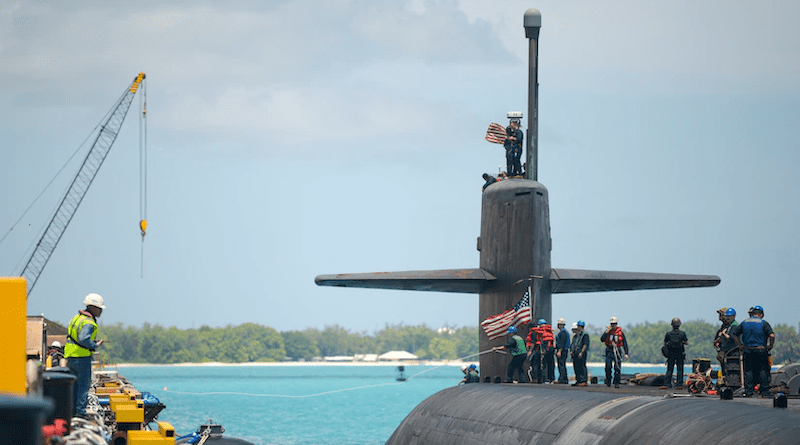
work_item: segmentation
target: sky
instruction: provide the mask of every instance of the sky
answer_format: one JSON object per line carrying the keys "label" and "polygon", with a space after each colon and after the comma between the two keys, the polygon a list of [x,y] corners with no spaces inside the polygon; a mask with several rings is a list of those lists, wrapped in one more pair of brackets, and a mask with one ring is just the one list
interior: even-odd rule
{"label": "sky", "polygon": [[[28,299],[28,313],[67,323],[88,293],[101,293],[107,304],[101,323],[141,326],[145,323],[191,328],[258,323],[283,331],[339,325],[352,331],[372,333],[389,325],[477,326],[478,295],[317,287],[313,277],[323,274],[478,267],[482,173],[496,173],[505,163],[503,148],[483,140],[489,122],[507,124],[506,111],[527,111],[528,47],[522,17],[529,7],[543,14],[539,48],[539,181],[549,189],[553,267],[587,269],[719,275],[722,284],[714,288],[553,295],[553,316],[603,326],[613,314],[625,325],[672,319],[716,321],[718,307],[733,307],[741,314],[755,304],[763,305],[768,322],[799,325],[796,284],[800,271],[800,173],[800,42],[796,27],[800,4],[793,0],[756,2],[676,1],[538,1],[420,0],[220,2],[175,0],[162,2],[5,1],[0,9],[0,275],[18,275],[86,153],[84,141],[139,72],[147,75],[112,149]],[[140,201],[140,145],[147,146],[146,201]],[[140,111],[146,91],[146,144],[140,142]],[[149,224],[144,243],[137,227],[145,207]]]}

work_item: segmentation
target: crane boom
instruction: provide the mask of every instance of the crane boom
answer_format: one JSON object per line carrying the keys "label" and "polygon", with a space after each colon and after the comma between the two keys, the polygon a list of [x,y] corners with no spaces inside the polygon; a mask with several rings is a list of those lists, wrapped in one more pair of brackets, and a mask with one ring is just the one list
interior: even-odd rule
{"label": "crane boom", "polygon": [[73,217],[112,146],[123,123],[135,94],[145,77],[145,73],[139,73],[132,83],[113,107],[109,117],[101,124],[99,132],[93,144],[56,211],[20,275],[26,278],[28,295],[29,295],[67,227]]}

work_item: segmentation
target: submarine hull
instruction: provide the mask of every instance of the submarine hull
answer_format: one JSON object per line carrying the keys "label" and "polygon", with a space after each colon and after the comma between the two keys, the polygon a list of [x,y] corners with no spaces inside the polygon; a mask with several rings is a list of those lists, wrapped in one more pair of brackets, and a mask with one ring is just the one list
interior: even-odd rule
{"label": "submarine hull", "polygon": [[665,443],[795,443],[800,434],[800,413],[796,404],[786,408],[772,408],[772,399],[722,400],[716,397],[666,396],[653,392],[587,390],[583,388],[542,387],[537,385],[472,384],[445,389],[426,399],[408,415],[388,440],[386,445],[439,444],[468,445],[491,444],[598,444]]}

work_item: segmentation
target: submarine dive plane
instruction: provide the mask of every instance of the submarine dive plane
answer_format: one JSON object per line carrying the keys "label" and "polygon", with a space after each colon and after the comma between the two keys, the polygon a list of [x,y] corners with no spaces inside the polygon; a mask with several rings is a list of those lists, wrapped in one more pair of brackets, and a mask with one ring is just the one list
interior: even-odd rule
{"label": "submarine dive plane", "polygon": [[[714,442],[794,443],[800,435],[800,406],[774,400],[741,399],[725,401],[713,396],[700,397],[639,387],[607,388],[600,384],[579,388],[562,385],[526,385],[482,383],[450,387],[427,398],[408,415],[386,444],[553,444],[693,443],[710,440]],[[480,236],[477,245],[480,255],[480,267],[468,269],[320,275],[315,278],[316,285],[479,294],[479,322],[513,307],[528,286],[532,293],[532,319],[552,319],[551,294],[717,286],[721,282],[719,276],[564,269],[551,267],[551,244],[547,188],[537,181],[538,133],[538,111],[537,48],[542,16],[537,9],[529,9],[524,16],[524,26],[529,45],[528,117],[525,178],[499,181],[485,188],[482,199]],[[504,354],[481,354],[480,359],[481,382],[500,382],[511,357]],[[479,329],[479,350],[485,351],[502,343],[501,339],[491,340]],[[527,326],[521,326],[522,336],[527,332]]]}

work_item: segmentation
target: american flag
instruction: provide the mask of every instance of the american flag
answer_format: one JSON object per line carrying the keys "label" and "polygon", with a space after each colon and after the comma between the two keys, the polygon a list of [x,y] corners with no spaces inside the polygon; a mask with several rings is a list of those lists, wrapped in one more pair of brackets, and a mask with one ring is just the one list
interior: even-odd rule
{"label": "american flag", "polygon": [[489,317],[480,324],[484,329],[490,340],[498,338],[506,334],[509,326],[518,326],[531,321],[531,317],[530,296],[527,290],[524,296],[513,308],[494,316]]}
{"label": "american flag", "polygon": [[488,142],[499,144],[504,144],[506,137],[506,129],[502,125],[495,123],[491,123],[488,128],[485,138]]}

